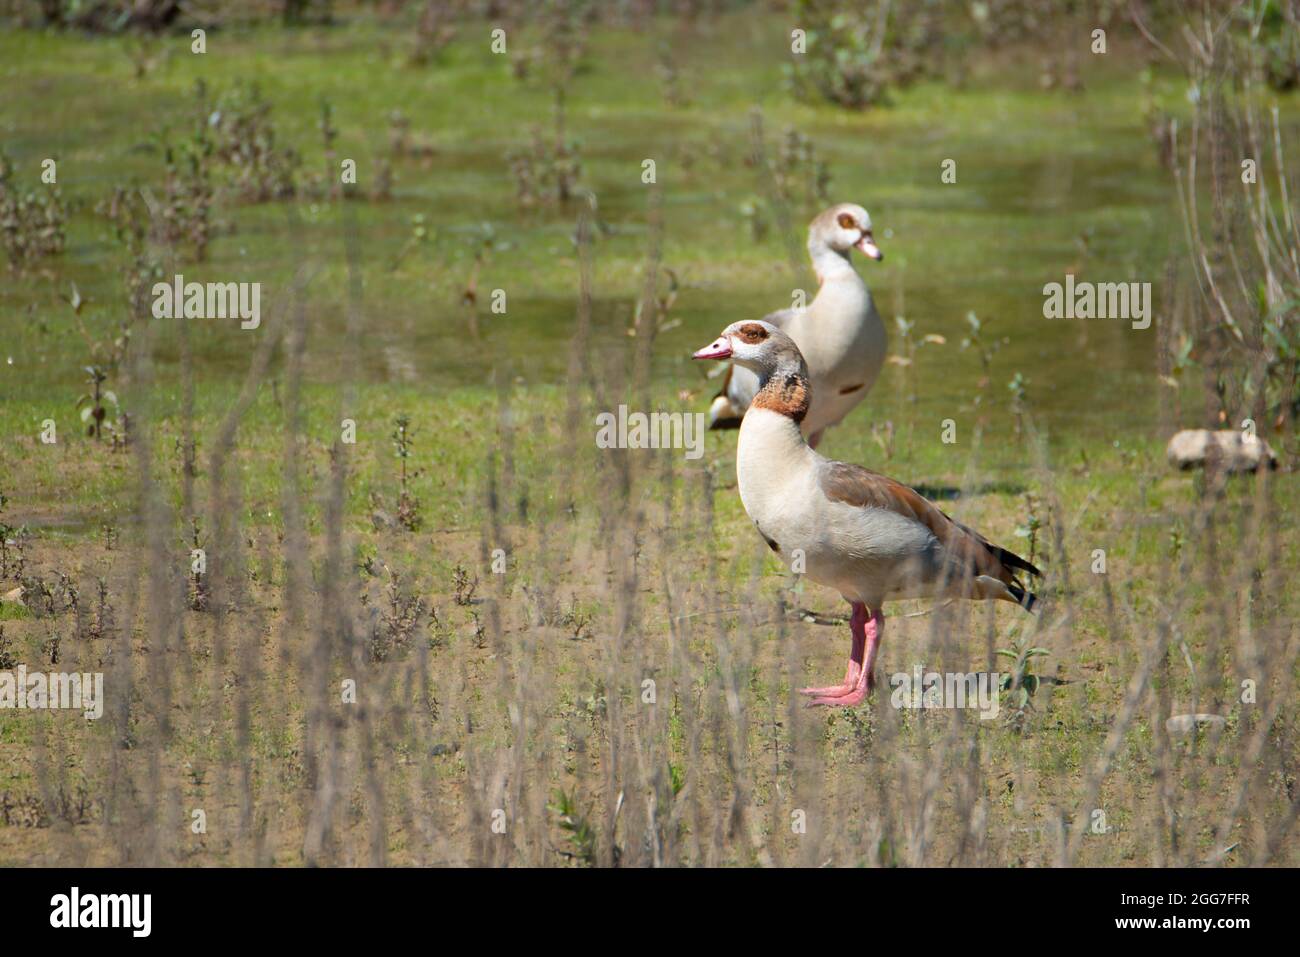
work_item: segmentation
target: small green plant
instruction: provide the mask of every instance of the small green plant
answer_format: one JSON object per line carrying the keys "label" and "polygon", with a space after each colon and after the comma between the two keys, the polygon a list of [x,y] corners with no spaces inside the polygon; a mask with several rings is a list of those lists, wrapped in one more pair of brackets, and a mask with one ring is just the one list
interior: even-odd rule
{"label": "small green plant", "polygon": [[111,405],[116,413],[118,409],[118,401],[115,392],[102,388],[107,379],[107,373],[98,365],[83,367],[88,376],[86,381],[90,388],[88,392],[79,397],[76,406],[80,411],[81,421],[87,424],[87,435],[97,439],[101,438],[105,420],[107,416],[107,406]]}
{"label": "small green plant", "polygon": [[[26,526],[16,527],[0,518],[0,580],[10,578],[22,580],[26,565],[26,548],[29,533]],[[5,495],[0,492],[0,516],[2,516],[8,501]]]}
{"label": "small green plant", "polygon": [[12,639],[8,638],[5,633],[5,626],[0,623],[0,671],[12,671],[17,665],[17,661],[11,651]]}
{"label": "small green plant", "polygon": [[208,128],[200,125],[195,136],[176,145],[160,142],[164,161],[164,174],[161,186],[162,195],[155,219],[157,236],[169,248],[187,244],[194,259],[200,263],[205,260],[212,233],[211,212],[215,194],[212,182],[212,162],[214,147],[208,136]]}
{"label": "small green plant", "polygon": [[887,836],[882,836],[878,841],[876,849],[877,861],[880,867],[898,868],[901,863],[894,842]]}
{"label": "small green plant", "polygon": [[547,808],[557,816],[557,823],[563,832],[571,850],[556,849],[561,856],[587,867],[595,867],[597,860],[597,839],[595,831],[588,822],[587,816],[579,811],[574,797],[561,789],[556,791],[554,803]]}
{"label": "small green plant", "polygon": [[443,621],[440,609],[436,604],[430,609],[428,626],[429,638],[429,649],[438,649],[446,647],[450,636],[450,630]]}
{"label": "small green plant", "polygon": [[196,139],[210,143],[211,155],[223,172],[226,186],[238,200],[248,203],[263,203],[293,196],[297,191],[296,177],[302,161],[297,151],[281,145],[271,115],[272,108],[256,84],[238,84],[213,102],[204,83],[200,80],[195,87],[197,128]]}
{"label": "small green plant", "polygon": [[38,260],[63,254],[66,243],[65,229],[67,218],[67,210],[58,187],[52,184],[32,189],[21,189],[14,180],[15,163],[0,151],[0,244],[4,249],[11,269],[22,269]]}
{"label": "small green plant", "polygon": [[478,650],[486,649],[487,645],[487,637],[486,630],[482,623],[477,611],[475,610],[471,612],[471,623],[473,634],[473,647]]}
{"label": "small green plant", "polygon": [[1034,564],[1039,533],[1042,527],[1042,521],[1039,515],[1036,497],[1029,491],[1025,496],[1026,504],[1026,518],[1024,524],[1016,528],[1014,534],[1018,537],[1027,538],[1029,546],[1029,562]]}
{"label": "small green plant", "polygon": [[8,791],[0,793],[0,823],[7,827],[44,828],[49,827],[50,821],[44,801],[38,796],[30,794],[20,796],[15,800]]}
{"label": "small green plant", "polygon": [[356,544],[354,566],[359,571],[374,578],[379,575],[382,563],[379,559],[377,550],[373,544],[363,542]]}
{"label": "small green plant", "polygon": [[422,596],[404,593],[401,574],[390,569],[386,592],[387,606],[381,613],[371,632],[368,648],[369,660],[373,663],[383,662],[403,656],[409,648],[411,638],[428,616],[428,604]]}
{"label": "small green plant", "polygon": [[82,296],[76,283],[70,283],[70,291],[66,294],[61,294],[61,298],[68,303],[73,315],[73,319],[85,343],[90,363],[101,369],[106,376],[114,374],[121,368],[125,361],[130,347],[132,331],[128,322],[119,324],[118,333],[109,340],[99,339],[87,326],[83,314],[88,300]]}
{"label": "small green plant", "polygon": [[1027,397],[1027,388],[1028,382],[1021,372],[1017,371],[1007,386],[1012,395],[1012,407],[1016,422],[1016,432],[1018,436],[1023,430],[1023,419]]}
{"label": "small green plant", "polygon": [[593,614],[588,610],[582,607],[574,595],[571,599],[569,608],[563,611],[559,618],[559,624],[570,631],[573,640],[580,640],[589,636],[589,627],[594,618]]}
{"label": "small green plant", "polygon": [[1021,714],[1031,706],[1031,700],[1043,681],[1033,670],[1033,658],[1050,655],[1049,649],[1029,646],[1027,638],[1021,638],[1012,643],[1012,648],[997,649],[997,655],[1012,660],[1012,673],[1002,675],[1000,690],[1012,694],[1016,712]]}
{"label": "small green plant", "polygon": [[468,606],[474,603],[478,582],[477,577],[472,577],[467,569],[458,563],[453,570],[454,601],[459,606]]}
{"label": "small green plant", "polygon": [[685,772],[683,768],[669,760],[668,765],[669,779],[673,796],[679,795],[685,786]]}
{"label": "small green plant", "polygon": [[77,607],[77,596],[67,576],[57,573],[53,583],[35,574],[24,577],[20,580],[21,588],[21,601],[36,618],[57,617]]}
{"label": "small green plant", "polygon": [[188,601],[190,609],[196,611],[205,611],[209,604],[209,590],[206,572],[206,558],[201,559],[194,553],[202,551],[202,547],[199,518],[191,517],[191,532],[189,544],[191,551],[191,569]]}
{"label": "small green plant", "polygon": [[390,272],[396,271],[409,254],[418,246],[427,242],[431,237],[423,214],[417,213],[412,216],[410,222],[411,230],[407,239],[394,258],[389,267]]}
{"label": "small green plant", "polygon": [[[1002,340],[993,339],[988,336],[987,324],[981,321],[974,311],[970,311],[965,318],[969,332],[960,343],[961,350],[974,349],[977,353],[981,362],[982,376],[978,383],[981,392],[990,384],[992,360],[1002,345]],[[979,404],[983,396],[976,396],[975,404]]]}
{"label": "small green plant", "polygon": [[106,582],[102,577],[97,579],[97,593],[93,613],[88,616],[78,615],[77,631],[80,637],[90,640],[96,640],[112,636],[115,626],[115,618]]}
{"label": "small green plant", "polygon": [[399,416],[395,421],[395,428],[392,437],[400,465],[399,479],[400,483],[396,518],[398,523],[409,531],[417,531],[422,523],[419,500],[411,493],[408,482],[419,473],[408,473],[407,461],[411,453],[410,418],[405,416]]}

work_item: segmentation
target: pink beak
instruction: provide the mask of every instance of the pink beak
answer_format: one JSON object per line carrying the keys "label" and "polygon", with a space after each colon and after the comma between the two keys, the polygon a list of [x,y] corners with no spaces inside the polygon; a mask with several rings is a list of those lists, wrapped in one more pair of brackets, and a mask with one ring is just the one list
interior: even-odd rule
{"label": "pink beak", "polygon": [[711,344],[693,353],[693,359],[720,359],[727,358],[733,355],[729,339],[725,337],[720,337]]}
{"label": "pink beak", "polygon": [[879,261],[883,260],[883,254],[874,242],[873,238],[864,234],[855,245],[863,254],[874,260]]}

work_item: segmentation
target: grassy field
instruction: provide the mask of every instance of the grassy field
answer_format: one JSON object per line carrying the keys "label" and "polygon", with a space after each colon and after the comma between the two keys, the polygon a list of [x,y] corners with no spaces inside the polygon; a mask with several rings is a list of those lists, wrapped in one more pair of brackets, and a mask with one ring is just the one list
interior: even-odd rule
{"label": "grassy field", "polygon": [[[517,190],[509,156],[552,134],[554,97],[538,69],[522,82],[488,45],[489,24],[467,24],[429,64],[413,65],[403,24],[214,29],[201,56],[182,34],[151,41],[30,32],[0,33],[0,144],[26,187],[52,157],[68,212],[66,251],[9,273],[0,287],[0,521],[10,528],[0,587],[0,665],[105,673],[105,716],[0,710],[0,864],[1019,865],[1297,864],[1297,597],[1295,435],[1268,432],[1284,467],[1226,481],[1169,469],[1163,446],[1174,429],[1217,424],[1196,369],[1162,382],[1176,330],[1182,221],[1148,129],[1149,106],[1184,110],[1185,85],[1118,34],[1108,56],[1083,59],[1081,91],[1043,90],[1035,56],[975,57],[963,77],[909,86],[885,107],[857,114],[793,99],[781,82],[789,25],[768,13],[635,29],[598,27],[565,95],[565,136],[578,143],[575,198],[558,203]],[[1044,611],[908,602],[890,606],[878,672],[1009,670],[1000,649],[1046,648],[1029,663],[1042,680],[1024,708],[1007,694],[999,716],[891,708],[888,682],[858,711],[806,710],[793,689],[834,679],[849,645],[839,597],[791,574],[754,533],[734,487],[735,433],[709,434],[704,455],[596,448],[594,415],[618,407],[703,412],[717,384],[688,357],[729,323],[780,308],[813,282],[801,252],[803,225],[822,206],[807,159],[771,183],[789,129],[807,137],[829,176],[828,198],[867,206],[886,261],[857,263],[891,329],[891,361],[870,396],[820,450],[888,473],[938,499],[949,514],[1045,566]],[[232,165],[213,162],[207,248],[149,237],[139,249],[166,277],[262,283],[262,322],[153,320],[127,307],[134,255],[102,208],[116,186],[167,197],[166,160],[217,114],[257,120],[269,158],[297,151],[295,196],[258,202],[240,193]],[[1066,275],[1154,283],[1155,323],[1043,319],[1042,286]],[[129,442],[86,436],[77,405],[93,364],[130,417]],[[1166,719],[1199,712],[1226,719],[1197,733],[1170,732]],[[356,188],[333,187],[342,160],[357,161]],[[409,456],[400,457],[392,434],[408,418]],[[943,160],[956,160],[957,183],[939,181]]]}

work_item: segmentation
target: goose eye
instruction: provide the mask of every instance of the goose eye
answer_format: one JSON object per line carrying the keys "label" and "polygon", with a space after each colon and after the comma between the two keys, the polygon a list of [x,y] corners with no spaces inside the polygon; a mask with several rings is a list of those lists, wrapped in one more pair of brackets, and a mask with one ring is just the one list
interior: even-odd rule
{"label": "goose eye", "polygon": [[846,229],[851,229],[856,228],[856,224],[852,216],[846,213],[843,213],[838,216],[837,222],[840,227]]}

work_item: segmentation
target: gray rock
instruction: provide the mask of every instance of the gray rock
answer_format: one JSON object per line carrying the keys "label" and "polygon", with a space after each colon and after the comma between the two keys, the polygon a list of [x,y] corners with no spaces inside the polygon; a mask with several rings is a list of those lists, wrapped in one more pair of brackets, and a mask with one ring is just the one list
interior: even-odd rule
{"label": "gray rock", "polygon": [[1181,469],[1204,467],[1230,472],[1253,472],[1261,466],[1276,467],[1276,455],[1264,440],[1255,435],[1233,430],[1218,430],[1196,429],[1179,431],[1169,441],[1166,452],[1170,464]]}
{"label": "gray rock", "polygon": [[1197,729],[1206,730],[1213,728],[1222,728],[1226,726],[1226,719],[1217,715],[1204,713],[1175,715],[1166,720],[1166,728],[1169,734],[1185,734]]}

